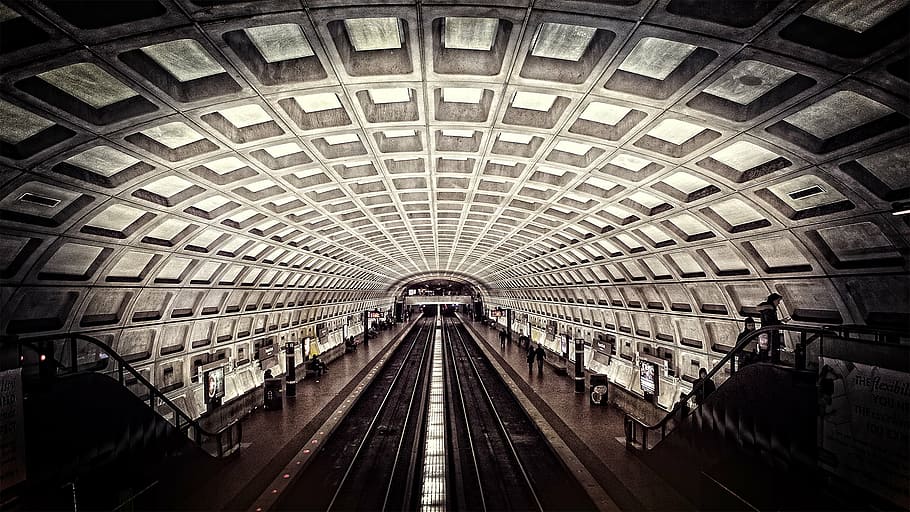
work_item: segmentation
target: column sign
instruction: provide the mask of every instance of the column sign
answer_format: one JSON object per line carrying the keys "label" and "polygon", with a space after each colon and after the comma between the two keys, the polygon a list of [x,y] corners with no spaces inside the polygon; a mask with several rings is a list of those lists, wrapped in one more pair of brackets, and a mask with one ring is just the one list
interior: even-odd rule
{"label": "column sign", "polygon": [[21,371],[19,368],[0,372],[0,491],[4,491],[16,484],[25,480],[26,473],[25,439]]}

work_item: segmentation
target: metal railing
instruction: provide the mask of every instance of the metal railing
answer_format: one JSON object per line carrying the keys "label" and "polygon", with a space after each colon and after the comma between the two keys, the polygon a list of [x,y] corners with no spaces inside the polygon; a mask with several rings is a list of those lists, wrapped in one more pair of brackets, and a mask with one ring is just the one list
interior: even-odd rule
{"label": "metal railing", "polygon": [[[745,349],[763,335],[767,335],[770,342],[776,335],[782,350],[784,334],[796,335],[797,339],[794,345],[792,366],[799,370],[806,370],[807,353],[812,351],[812,358],[825,356],[825,340],[839,340],[854,345],[867,347],[863,350],[902,347],[910,346],[910,333],[855,325],[826,326],[819,328],[803,326],[777,325],[760,328],[743,337],[708,373],[705,380],[697,382],[689,393],[680,397],[678,404],[659,421],[652,425],[645,424],[642,420],[626,413],[624,421],[627,447],[647,451],[652,449],[664,439],[671,430],[670,424],[677,425],[684,419],[683,414],[691,415],[697,408],[688,408],[688,414],[679,408],[679,404],[687,404],[703,389],[703,384],[728,367],[730,376],[734,375],[737,370],[737,358],[744,354]],[[789,364],[772,355],[771,362],[775,364]],[[779,343],[771,342],[771,352]]]}
{"label": "metal railing", "polygon": [[242,437],[242,423],[236,419],[214,432],[209,431],[183,411],[159,389],[150,382],[124,358],[101,340],[79,333],[26,338],[6,338],[1,341],[5,344],[14,344],[18,345],[19,365],[23,370],[23,379],[41,380],[82,373],[96,373],[105,375],[120,383],[148,405],[152,410],[195,443],[204,451],[213,457],[222,458],[239,451]]}
{"label": "metal railing", "polygon": [[[701,391],[705,382],[728,367],[731,377],[736,371],[737,356],[744,354],[744,349],[764,334],[770,338],[776,335],[782,336],[786,331],[798,335],[794,351],[794,367],[799,370],[806,369],[806,348],[816,340],[825,336],[840,337],[836,332],[828,329],[798,326],[778,325],[759,328],[743,337],[707,374],[705,379],[697,382],[689,393],[680,397],[679,404],[686,404]],[[677,405],[659,421],[652,425],[645,424],[642,420],[626,413],[624,421],[627,447],[647,451],[652,449],[664,439],[671,430],[670,423],[677,424],[683,420],[681,409]],[[688,414],[692,414],[697,407],[689,410]],[[772,342],[772,351],[775,344]],[[774,362],[780,364],[779,360]]]}

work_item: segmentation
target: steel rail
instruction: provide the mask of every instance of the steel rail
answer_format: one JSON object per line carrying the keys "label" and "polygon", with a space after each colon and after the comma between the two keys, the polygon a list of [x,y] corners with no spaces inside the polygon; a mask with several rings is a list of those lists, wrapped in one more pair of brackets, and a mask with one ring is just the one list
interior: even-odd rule
{"label": "steel rail", "polygon": [[[468,361],[477,379],[478,384],[492,411],[494,418],[515,461],[536,505],[536,510],[543,512],[543,508],[539,498],[531,482],[523,463],[522,463],[503,423],[499,413],[481,377],[479,370],[471,357],[467,357]],[[466,354],[469,354],[466,343],[460,332],[457,328],[453,328],[459,341],[463,347]],[[457,325],[452,320],[452,326]]]}
{"label": "steel rail", "polygon": [[480,498],[482,506],[482,511],[486,512],[487,508],[483,483],[480,474],[478,461],[476,451],[474,447],[474,441],[470,426],[467,420],[468,415],[463,392],[460,373],[457,367],[454,351],[451,347],[452,342],[452,337],[448,335],[448,330],[444,329],[445,340],[450,348],[448,351],[451,361],[455,383],[458,394],[457,398],[459,402],[462,414],[465,419],[468,444],[474,465],[474,472],[477,480],[477,484],[480,491]]}
{"label": "steel rail", "polygon": [[[423,332],[426,325],[427,319],[418,331],[411,344],[401,366],[397,370],[392,382],[371,422],[368,426],[360,443],[350,463],[337,487],[335,493],[325,511],[329,512],[332,510],[340,494],[359,459],[368,441],[373,437],[379,418],[384,411],[387,404],[392,393],[400,379],[406,365]],[[432,326],[429,331],[431,337],[433,333]]]}

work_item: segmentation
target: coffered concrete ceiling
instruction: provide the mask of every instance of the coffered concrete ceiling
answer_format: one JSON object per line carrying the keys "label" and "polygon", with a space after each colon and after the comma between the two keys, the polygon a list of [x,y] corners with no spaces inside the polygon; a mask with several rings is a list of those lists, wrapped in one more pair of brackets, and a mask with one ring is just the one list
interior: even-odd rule
{"label": "coffered concrete ceiling", "polygon": [[610,320],[552,305],[564,302],[621,310],[638,308],[737,317],[771,290],[784,291],[792,313],[804,322],[906,323],[908,217],[891,215],[910,194],[908,127],[908,0],[730,1],[665,0],[414,2],[151,0],[88,2],[0,0],[0,181],[0,269],[4,331],[23,333],[63,329],[108,331],[143,323],[323,304],[313,318],[327,318],[383,302],[407,280],[455,276],[483,288],[492,302],[604,327]]}

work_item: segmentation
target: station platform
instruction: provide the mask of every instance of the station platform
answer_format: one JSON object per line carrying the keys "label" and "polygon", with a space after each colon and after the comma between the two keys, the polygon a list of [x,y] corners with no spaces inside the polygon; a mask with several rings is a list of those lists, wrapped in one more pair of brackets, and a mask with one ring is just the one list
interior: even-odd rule
{"label": "station platform", "polygon": [[415,314],[408,322],[393,325],[365,343],[357,344],[357,350],[336,359],[328,364],[328,372],[319,378],[309,377],[298,381],[296,397],[287,397],[282,389],[283,408],[274,410],[258,408],[243,420],[243,440],[239,454],[223,460],[201,459],[176,464],[174,474],[164,479],[139,502],[151,504],[157,509],[178,510],[246,510],[282,469],[302,448],[338,405],[347,398],[353,388],[364,379],[365,375],[386,352],[393,340],[407,331],[420,316]]}
{"label": "station platform", "polygon": [[695,510],[695,506],[677,492],[634,454],[625,450],[623,412],[610,405],[591,405],[588,393],[575,393],[574,373],[570,372],[568,377],[556,374],[552,365],[545,364],[541,374],[535,360],[533,373],[529,373],[525,350],[514,340],[504,348],[500,348],[499,331],[480,322],[473,322],[465,315],[458,315],[479,341],[483,350],[506,371],[505,379],[514,383],[513,390],[527,398],[542,416],[620,509],[630,511]]}
{"label": "station platform", "polygon": [[[417,320],[416,316],[406,323],[397,324],[330,364],[328,373],[317,379],[309,378],[298,382],[296,398],[282,396],[283,408],[279,410],[256,409],[243,420],[243,445],[238,456],[222,460],[202,459],[179,464],[174,475],[166,478],[151,492],[152,499],[140,500],[168,510],[253,510],[262,498],[263,494],[331,418],[368,378],[368,374],[386,354],[395,340]],[[601,510],[654,511],[670,510],[679,511],[694,510],[694,506],[676,492],[655,473],[624,447],[623,413],[612,406],[591,406],[587,394],[575,394],[573,378],[557,375],[551,365],[545,365],[543,374],[538,373],[535,362],[533,374],[528,373],[524,349],[512,341],[503,351],[499,345],[499,331],[459,315],[478,340],[490,359],[503,369],[505,380],[519,396],[532,404],[535,411],[532,417],[550,427],[613,502]]]}

